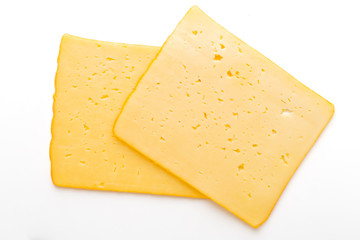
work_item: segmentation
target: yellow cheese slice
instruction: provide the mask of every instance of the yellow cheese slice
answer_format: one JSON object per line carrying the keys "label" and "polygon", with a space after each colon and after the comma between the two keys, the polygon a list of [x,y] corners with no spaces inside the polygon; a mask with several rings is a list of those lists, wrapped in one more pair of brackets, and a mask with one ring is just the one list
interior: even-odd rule
{"label": "yellow cheese slice", "polygon": [[[97,41],[85,39],[69,35],[64,35],[61,42],[56,79],[56,92],[54,98],[54,116],[52,126],[52,138],[50,152],[53,182],[57,186],[91,189],[161,194],[192,197],[202,197],[202,195],[187,184],[165,171],[114,137],[112,130],[116,118],[126,98],[134,88],[137,82],[159,50],[158,47],[132,45]],[[136,136],[141,138],[141,134]]]}
{"label": "yellow cheese slice", "polygon": [[197,7],[192,7],[163,46],[159,54],[150,66],[125,104],[114,128],[115,134],[139,151],[188,183],[254,227],[258,227],[266,220],[289,180],[333,114],[333,105],[317,94],[306,87],[286,72],[212,20]]}

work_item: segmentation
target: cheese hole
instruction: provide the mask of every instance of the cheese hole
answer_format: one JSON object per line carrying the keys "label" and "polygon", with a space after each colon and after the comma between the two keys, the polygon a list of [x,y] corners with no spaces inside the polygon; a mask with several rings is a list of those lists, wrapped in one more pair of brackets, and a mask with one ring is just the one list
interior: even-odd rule
{"label": "cheese hole", "polygon": [[96,47],[101,47],[101,45],[99,44],[95,44],[98,46]]}
{"label": "cheese hole", "polygon": [[203,115],[204,113],[204,118],[207,119],[207,115],[204,111]]}
{"label": "cheese hole", "polygon": [[161,141],[165,142],[165,138],[161,136],[160,138],[160,142]]}
{"label": "cheese hole", "polygon": [[195,30],[193,31],[191,32],[196,36],[198,33],[199,32]]}
{"label": "cheese hole", "polygon": [[260,70],[263,72],[265,72],[265,70],[263,69]]}
{"label": "cheese hole", "polygon": [[104,186],[104,182],[100,182],[102,183],[99,183],[99,187],[103,188]]}
{"label": "cheese hole", "polygon": [[78,86],[77,85],[73,85],[73,88],[77,88]]}
{"label": "cheese hole", "polygon": [[85,124],[83,124],[83,126],[86,133],[89,129],[89,127]]}
{"label": "cheese hole", "polygon": [[235,151],[233,152],[240,153],[240,149],[237,148],[232,150]]}
{"label": "cheese hole", "polygon": [[224,152],[226,149],[225,147],[221,147],[221,148]]}
{"label": "cheese hole", "polygon": [[225,124],[225,130],[231,129],[231,126],[229,124]]}
{"label": "cheese hole", "polygon": [[105,94],[107,95],[103,95],[101,98],[101,99],[105,99],[109,98],[109,95]]}
{"label": "cheese hole", "polygon": [[244,170],[245,164],[243,163],[239,165],[238,168],[239,171]]}
{"label": "cheese hole", "polygon": [[69,130],[66,132],[69,134],[72,132]]}
{"label": "cheese hole", "polygon": [[222,49],[226,48],[225,47],[224,45],[220,43],[221,50]]}
{"label": "cheese hole", "polygon": [[93,98],[88,98],[88,101],[93,104],[96,105],[97,105],[99,104],[92,99]]}
{"label": "cheese hole", "polygon": [[257,152],[257,156],[258,154],[259,156],[263,154],[261,152]]}
{"label": "cheese hole", "polygon": [[223,59],[223,57],[221,55],[217,54],[215,54],[214,60],[219,61]]}
{"label": "cheese hole", "polygon": [[233,75],[230,70],[227,72],[227,75],[230,77],[234,76]]}
{"label": "cheese hole", "polygon": [[72,154],[66,154],[65,157],[67,158],[72,156]]}
{"label": "cheese hole", "polygon": [[250,192],[248,195],[249,198],[252,198],[252,196]]}
{"label": "cheese hole", "polygon": [[274,129],[272,129],[272,134],[277,134],[277,131]]}
{"label": "cheese hole", "polygon": [[287,160],[286,160],[284,155],[281,155],[281,160],[285,163],[283,164],[288,164]]}
{"label": "cheese hole", "polygon": [[238,48],[238,50],[241,54],[243,52],[241,48]]}
{"label": "cheese hole", "polygon": [[140,167],[137,171],[137,176],[141,175],[140,174],[140,169],[141,171]]}
{"label": "cheese hole", "polygon": [[80,164],[85,164],[87,163],[83,160],[80,160]]}
{"label": "cheese hole", "polygon": [[202,125],[199,124],[195,125],[197,126],[193,126],[191,127],[195,130],[197,129]]}
{"label": "cheese hole", "polygon": [[252,147],[256,148],[257,146],[258,148],[258,144],[253,144]]}
{"label": "cheese hole", "polygon": [[282,109],[281,114],[281,115],[286,116],[290,115],[292,112],[291,110],[287,109]]}
{"label": "cheese hole", "polygon": [[108,57],[107,56],[106,60],[111,61],[116,60],[114,58]]}

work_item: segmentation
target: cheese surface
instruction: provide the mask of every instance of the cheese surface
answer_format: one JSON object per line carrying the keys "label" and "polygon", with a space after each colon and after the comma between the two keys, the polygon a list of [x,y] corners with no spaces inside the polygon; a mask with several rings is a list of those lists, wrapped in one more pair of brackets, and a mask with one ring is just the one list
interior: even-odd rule
{"label": "cheese surface", "polygon": [[[68,187],[103,190],[135,192],[161,194],[194,197],[203,197],[200,193],[150,161],[113,136],[113,126],[116,118],[125,100],[134,88],[137,82],[159,50],[158,47],[132,45],[106,42],[85,39],[65,34],[62,39],[60,49],[55,85],[56,91],[54,97],[54,116],[52,126],[53,137],[51,143],[50,151],[52,178],[55,185]],[[141,139],[141,134],[136,136]]]}
{"label": "cheese surface", "polygon": [[333,105],[298,81],[265,57],[212,20],[197,7],[192,7],[163,46],[158,55],[142,78],[122,109],[114,129],[115,135],[142,153],[245,221],[255,228],[261,225],[268,217],[286,185],[295,171],[330,119],[334,110]]}

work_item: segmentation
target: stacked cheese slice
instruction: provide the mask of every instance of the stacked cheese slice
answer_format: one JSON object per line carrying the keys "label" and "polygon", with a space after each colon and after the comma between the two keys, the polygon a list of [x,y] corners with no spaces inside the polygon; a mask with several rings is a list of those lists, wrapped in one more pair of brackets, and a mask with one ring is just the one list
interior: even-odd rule
{"label": "stacked cheese slice", "polygon": [[54,102],[53,137],[51,147],[52,175],[54,183],[60,186],[106,190],[139,192],[194,197],[208,197],[224,207],[254,227],[258,227],[266,220],[289,180],[334,113],[333,105],[299,82],[286,72],[216,23],[197,7],[192,7],[161,48],[94,41],[65,35],[61,44]]}

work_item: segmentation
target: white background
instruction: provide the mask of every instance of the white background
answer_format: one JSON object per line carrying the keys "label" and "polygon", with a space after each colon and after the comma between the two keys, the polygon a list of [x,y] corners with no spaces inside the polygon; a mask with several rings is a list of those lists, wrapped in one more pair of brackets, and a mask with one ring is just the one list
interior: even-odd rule
{"label": "white background", "polygon": [[[0,240],[19,240],[174,239],[360,239],[360,126],[360,18],[358,1],[269,1],[238,0],[234,1],[168,1],[103,0],[91,1],[8,1],[0,0],[0,218]],[[52,96],[54,92],[54,81],[59,44],[62,34],[67,33],[83,37],[109,41],[161,46],[164,41],[190,7],[196,3],[201,9],[226,28],[269,58],[335,105],[335,115],[288,185],[268,221],[256,230],[252,228],[209,200],[204,200],[139,194],[104,192],[58,188],[52,184],[50,176],[49,145],[51,137],[50,130],[52,115]]]}

